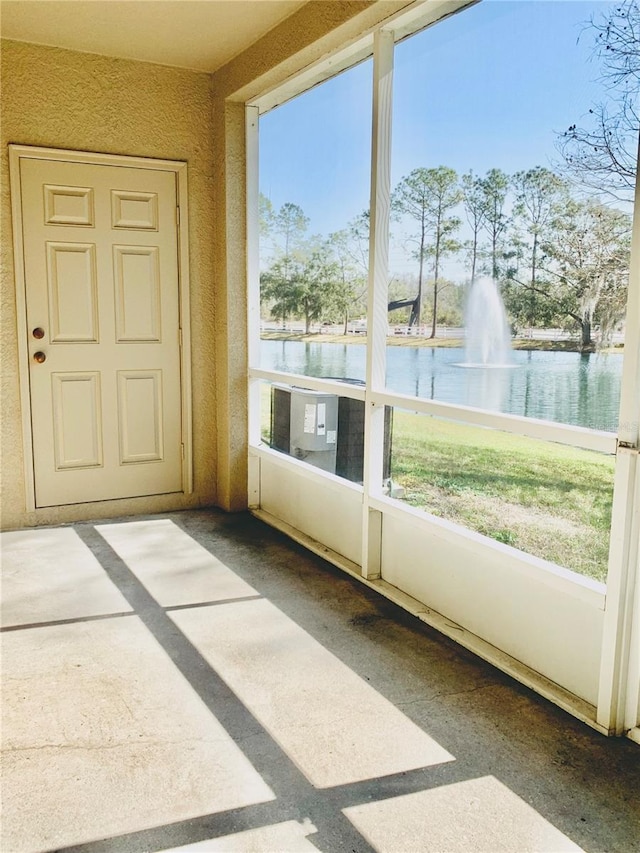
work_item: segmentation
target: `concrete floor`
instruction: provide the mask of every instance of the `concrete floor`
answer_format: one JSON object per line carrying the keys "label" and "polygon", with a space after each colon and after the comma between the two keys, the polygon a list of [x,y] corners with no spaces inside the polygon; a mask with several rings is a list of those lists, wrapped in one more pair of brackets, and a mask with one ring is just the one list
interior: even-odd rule
{"label": "concrete floor", "polygon": [[2,851],[265,851],[352,851],[468,853],[567,851],[640,851],[640,749],[630,741],[606,739],[252,517],[203,511],[3,534],[3,776]]}

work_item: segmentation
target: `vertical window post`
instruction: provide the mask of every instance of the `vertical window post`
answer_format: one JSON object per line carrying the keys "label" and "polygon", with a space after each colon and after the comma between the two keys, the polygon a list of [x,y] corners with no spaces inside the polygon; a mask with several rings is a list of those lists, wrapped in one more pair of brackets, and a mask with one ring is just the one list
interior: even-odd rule
{"label": "vertical window post", "polygon": [[376,33],[374,43],[373,100],[370,221],[369,268],[368,291],[365,421],[362,574],[368,578],[380,577],[381,568],[381,513],[369,506],[370,497],[382,494],[383,449],[384,445],[384,406],[372,403],[370,393],[383,391],[385,387],[386,357],[389,238],[391,132],[394,36],[392,32],[381,30]]}
{"label": "vertical window post", "polygon": [[640,172],[637,169],[633,230],[629,274],[626,333],[618,437],[618,445],[611,526],[611,536],[597,714],[598,722],[614,734],[639,727],[640,668],[640,481]]}
{"label": "vertical window post", "polygon": [[[260,228],[259,215],[259,132],[259,110],[257,106],[247,105],[245,109],[246,152],[247,268],[248,306],[248,362],[249,370],[260,366],[260,294],[259,239]],[[260,443],[261,433],[260,417],[261,415],[260,380],[248,378],[248,413],[249,447]],[[250,453],[248,463],[248,503],[250,507],[260,507],[260,459]]]}

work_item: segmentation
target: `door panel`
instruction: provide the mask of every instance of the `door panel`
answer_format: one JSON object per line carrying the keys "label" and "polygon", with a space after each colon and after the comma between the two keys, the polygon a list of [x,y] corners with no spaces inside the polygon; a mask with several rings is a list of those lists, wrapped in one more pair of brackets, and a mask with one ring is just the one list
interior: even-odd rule
{"label": "door panel", "polygon": [[161,371],[118,371],[118,404],[120,445],[121,451],[120,460],[121,464],[145,461],[161,461],[163,456],[162,413],[162,380]]}
{"label": "door panel", "polygon": [[98,301],[94,244],[81,244],[46,242],[50,337],[54,343],[67,342],[98,342]]}
{"label": "door panel", "polygon": [[[182,491],[182,418],[180,376],[180,336],[175,174],[168,171],[23,158],[20,162],[30,380],[36,507]],[[32,334],[39,327],[45,331],[41,339]]]}
{"label": "door panel", "polygon": [[158,230],[158,193],[137,193],[112,190],[111,194],[112,204],[112,227],[133,230]]}
{"label": "door panel", "polygon": [[55,439],[55,470],[74,468],[99,467],[103,465],[100,381],[100,375],[96,373],[52,373],[53,422]]}
{"label": "door panel", "polygon": [[161,329],[160,306],[161,301],[160,284],[159,255],[157,247],[123,246],[117,245],[113,247],[114,255],[116,298],[116,338],[118,342],[135,341],[161,341]]}
{"label": "door panel", "polygon": [[94,194],[91,188],[44,185],[45,212],[44,219],[47,225],[77,225],[94,226]]}

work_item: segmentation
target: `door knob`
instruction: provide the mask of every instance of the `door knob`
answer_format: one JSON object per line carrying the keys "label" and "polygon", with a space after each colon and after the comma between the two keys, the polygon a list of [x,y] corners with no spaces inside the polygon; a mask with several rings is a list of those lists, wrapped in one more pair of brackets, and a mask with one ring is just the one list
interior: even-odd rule
{"label": "door knob", "polygon": [[39,327],[37,327],[33,329],[32,334],[35,339],[40,339],[44,338],[45,333],[43,329]]}
{"label": "door knob", "polygon": [[33,357],[36,362],[41,364],[45,362],[46,360],[46,355],[43,351],[39,351],[35,353]]}

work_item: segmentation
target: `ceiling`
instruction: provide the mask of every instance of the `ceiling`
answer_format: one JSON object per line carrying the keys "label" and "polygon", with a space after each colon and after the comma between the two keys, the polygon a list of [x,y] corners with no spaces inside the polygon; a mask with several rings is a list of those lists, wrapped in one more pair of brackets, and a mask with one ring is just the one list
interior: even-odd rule
{"label": "ceiling", "polygon": [[0,4],[2,37],[85,52],[150,62],[208,72],[217,70],[305,4],[306,0],[3,0]]}

